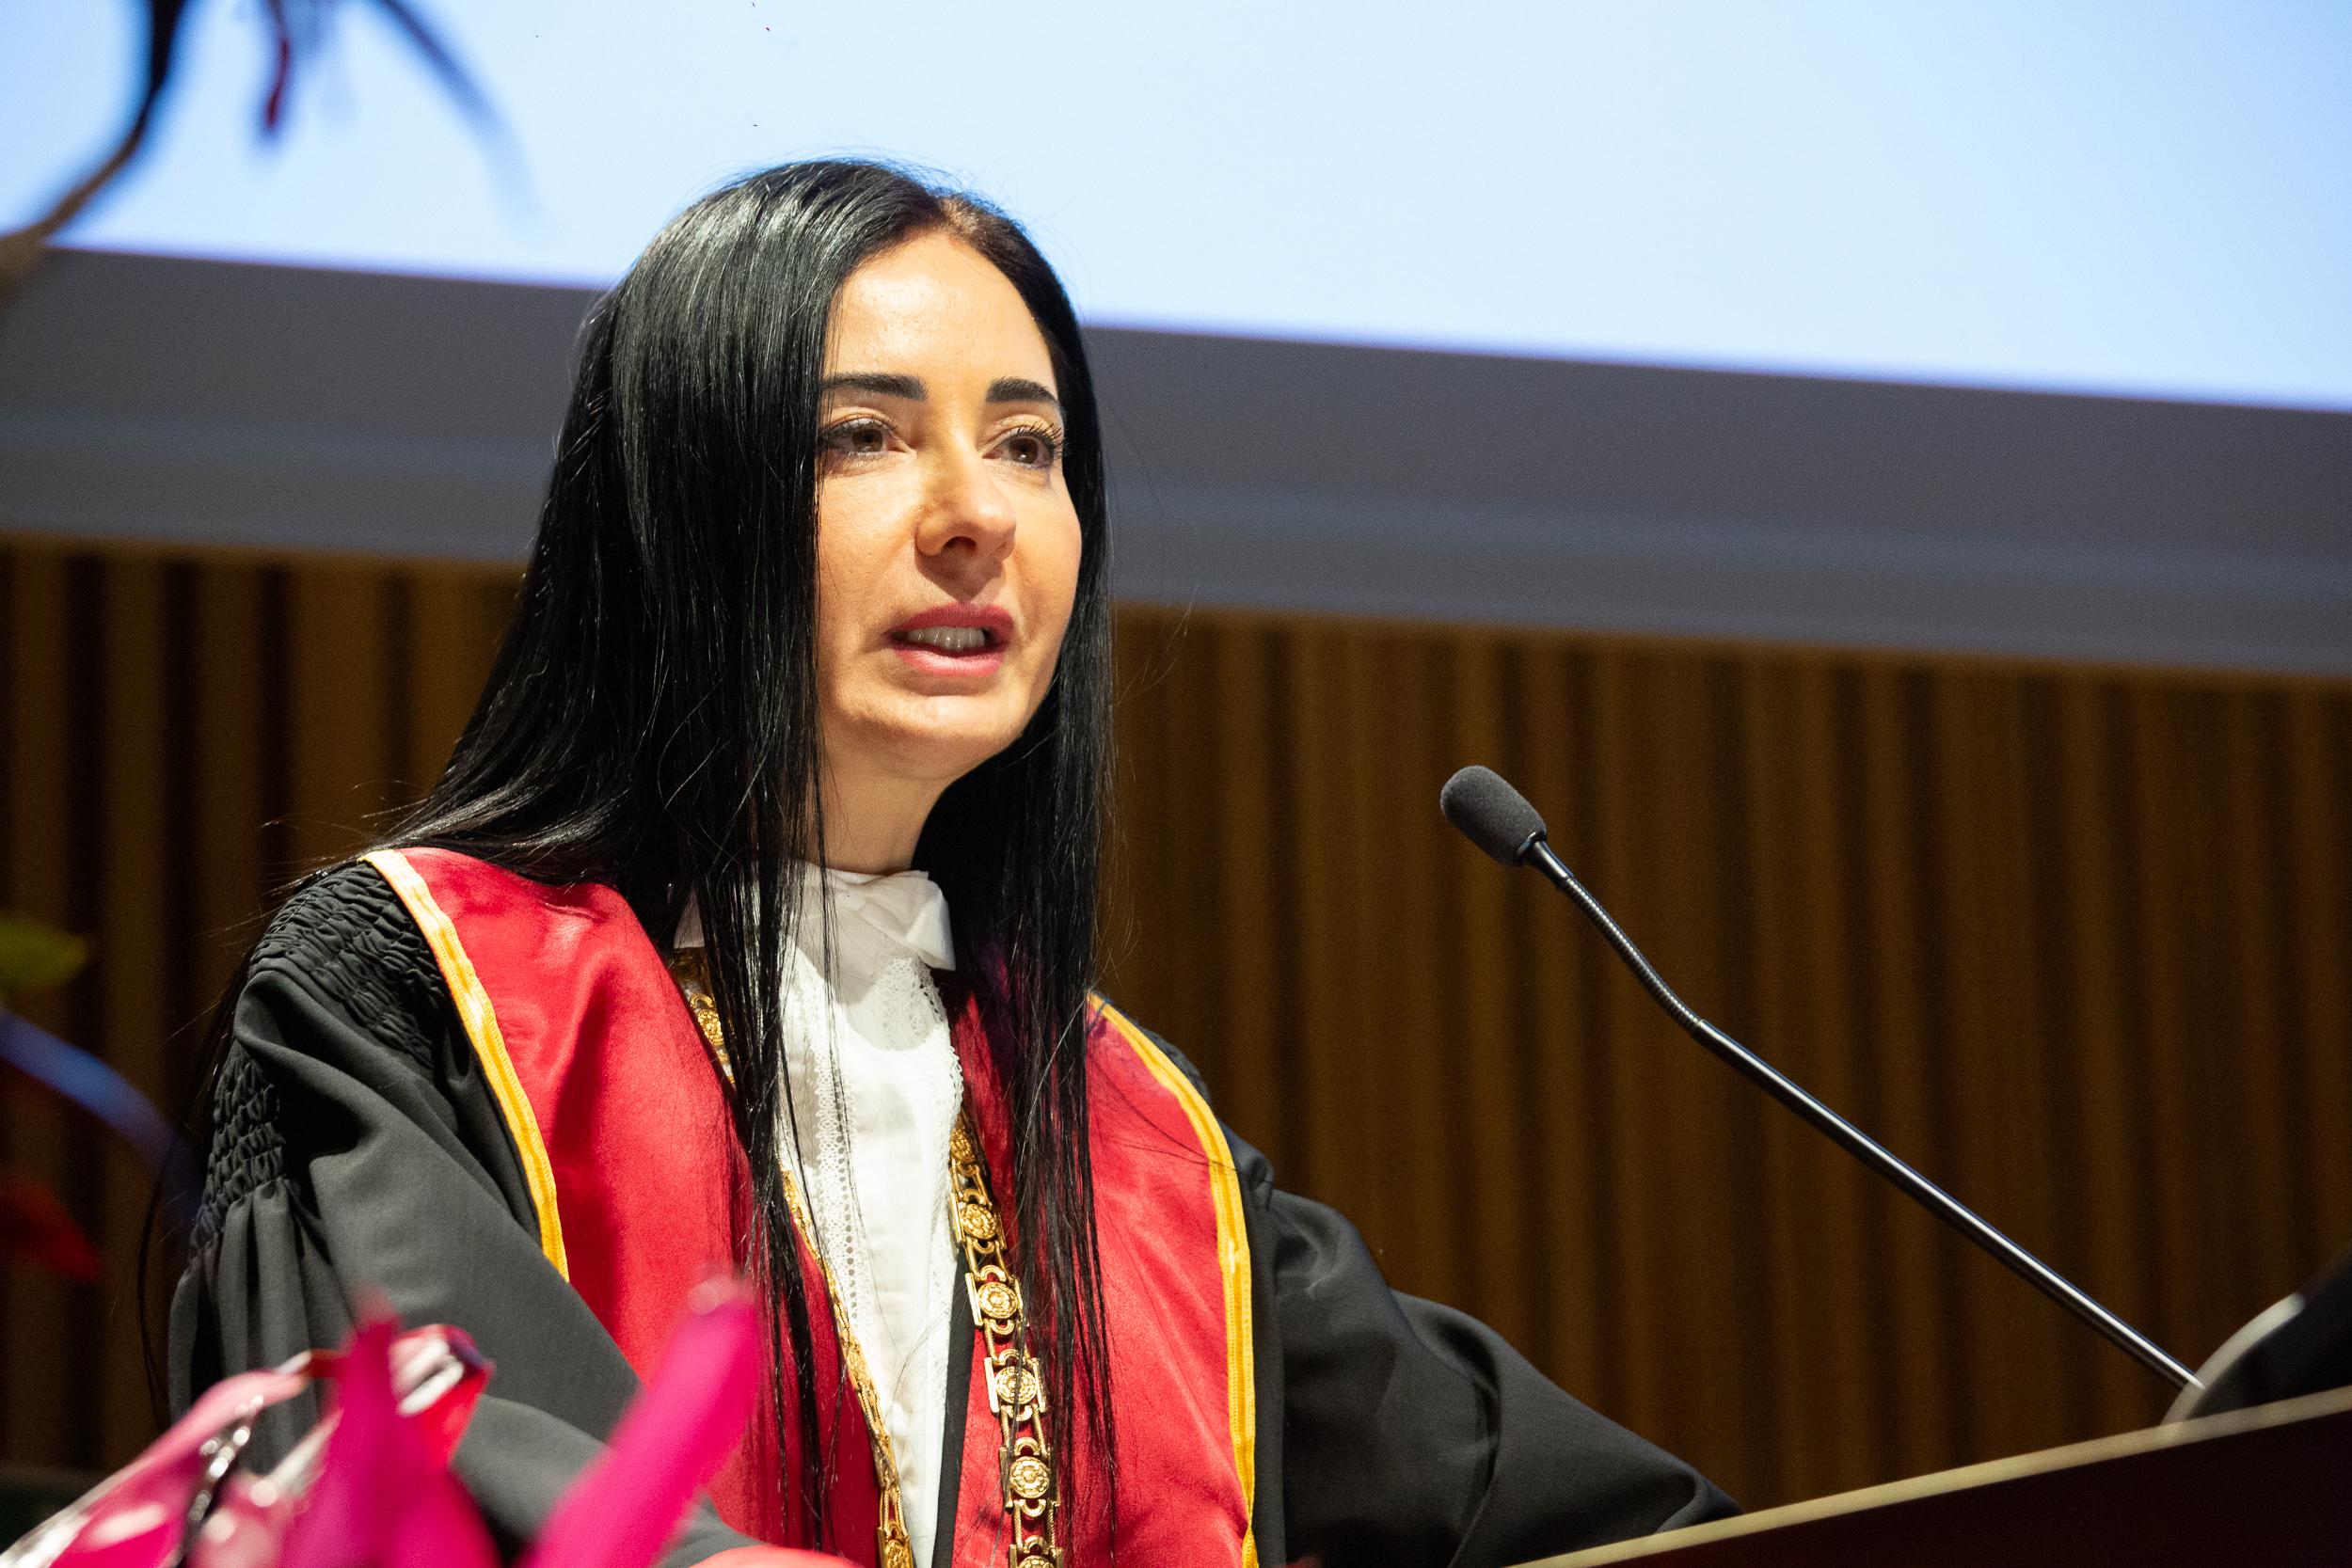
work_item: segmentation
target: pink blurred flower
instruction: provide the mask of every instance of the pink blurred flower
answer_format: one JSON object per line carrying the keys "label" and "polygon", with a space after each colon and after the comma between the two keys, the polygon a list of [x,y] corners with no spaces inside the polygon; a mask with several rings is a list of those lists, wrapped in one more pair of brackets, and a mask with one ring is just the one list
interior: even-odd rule
{"label": "pink blurred flower", "polygon": [[[389,1316],[371,1314],[345,1353],[312,1352],[281,1369],[223,1380],[148,1450],[102,1487],[1,1555],[0,1568],[164,1568],[175,1560],[191,1519],[202,1521],[183,1558],[187,1568],[495,1568],[499,1558],[479,1514],[448,1466],[491,1370],[460,1331],[437,1327],[397,1336]],[[674,1539],[695,1496],[738,1445],[756,1400],[760,1370],[760,1317],[741,1284],[717,1281],[704,1288],[602,1456],[580,1474],[551,1513],[522,1568],[648,1568]],[[322,1379],[333,1382],[335,1407],[273,1472],[256,1477],[235,1467],[257,1416]],[[838,1568],[838,1558],[760,1545],[720,1553],[710,1568]]]}

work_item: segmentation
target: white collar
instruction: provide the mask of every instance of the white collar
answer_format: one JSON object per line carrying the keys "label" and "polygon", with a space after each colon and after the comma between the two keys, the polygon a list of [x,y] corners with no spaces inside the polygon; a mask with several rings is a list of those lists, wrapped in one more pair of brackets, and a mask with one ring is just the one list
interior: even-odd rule
{"label": "white collar", "polygon": [[[822,880],[836,915],[834,933],[837,943],[869,949],[878,942],[912,953],[934,970],[953,970],[955,963],[951,927],[945,895],[924,871],[864,874],[824,868]],[[802,902],[800,927],[805,946],[816,939],[816,867],[800,863]],[[705,943],[698,910],[691,897],[673,941],[674,948],[700,947]]]}

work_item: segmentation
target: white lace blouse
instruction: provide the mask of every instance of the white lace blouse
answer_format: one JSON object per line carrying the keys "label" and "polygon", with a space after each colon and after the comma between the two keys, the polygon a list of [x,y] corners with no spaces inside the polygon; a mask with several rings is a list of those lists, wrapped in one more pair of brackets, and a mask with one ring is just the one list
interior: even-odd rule
{"label": "white lace blouse", "polygon": [[[949,1327],[957,1273],[949,1212],[948,1139],[961,1103],[962,1081],[932,970],[953,968],[952,940],[945,896],[923,872],[874,876],[825,871],[834,907],[830,975],[822,961],[825,938],[815,867],[803,867],[798,937],[785,1000],[792,1120],[787,1138],[799,1151],[816,1238],[845,1298],[850,1328],[865,1352],[899,1469],[906,1528],[917,1564],[930,1561],[943,1457]],[[701,945],[700,921],[691,906],[675,937],[678,947]]]}

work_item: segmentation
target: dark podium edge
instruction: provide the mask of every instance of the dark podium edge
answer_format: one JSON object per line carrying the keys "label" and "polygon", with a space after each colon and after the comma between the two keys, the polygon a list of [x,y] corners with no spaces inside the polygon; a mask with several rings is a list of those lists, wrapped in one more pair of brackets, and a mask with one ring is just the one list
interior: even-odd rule
{"label": "dark podium edge", "polygon": [[2341,1388],[2249,1409],[2148,1428],[1824,1497],[1670,1532],[1539,1560],[1520,1568],[1595,1568],[1659,1557],[1694,1547],[1740,1540],[1825,1520],[2070,1470],[2081,1469],[2352,1412],[2352,1388]]}

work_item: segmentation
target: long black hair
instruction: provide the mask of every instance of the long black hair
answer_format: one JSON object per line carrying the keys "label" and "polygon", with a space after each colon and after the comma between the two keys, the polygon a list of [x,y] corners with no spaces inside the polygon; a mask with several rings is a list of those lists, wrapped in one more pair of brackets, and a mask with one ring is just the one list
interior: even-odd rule
{"label": "long black hair", "polygon": [[[871,162],[825,161],[783,166],[739,180],[692,204],[664,229],[592,315],[519,603],[476,709],[439,783],[385,842],[457,848],[540,880],[609,882],[665,947],[691,896],[698,911],[732,1070],[728,1102],[748,1160],[757,1222],[748,1257],[794,1365],[810,1367],[811,1322],[784,1191],[789,1088],[782,995],[801,907],[796,863],[821,855],[816,666],[816,503],[820,377],[832,303],[852,270],[889,247],[930,232],[948,231],[994,264],[1022,294],[1049,348],[1066,425],[1065,478],[1084,535],[1074,604],[1050,691],[1022,737],[945,792],[914,856],[944,890],[957,923],[958,986],[978,1001],[1012,1127],[1011,1249],[1065,1447],[1114,1451],[1088,1132],[1086,1009],[1095,964],[1096,876],[1108,762],[1110,645],[1103,442],[1076,317],[1052,269],[1020,228],[988,204]],[[778,1358],[770,1383],[773,1420],[797,1425],[800,1474],[786,1479],[822,1534],[828,1473],[863,1458],[820,1452],[818,1390]]]}

